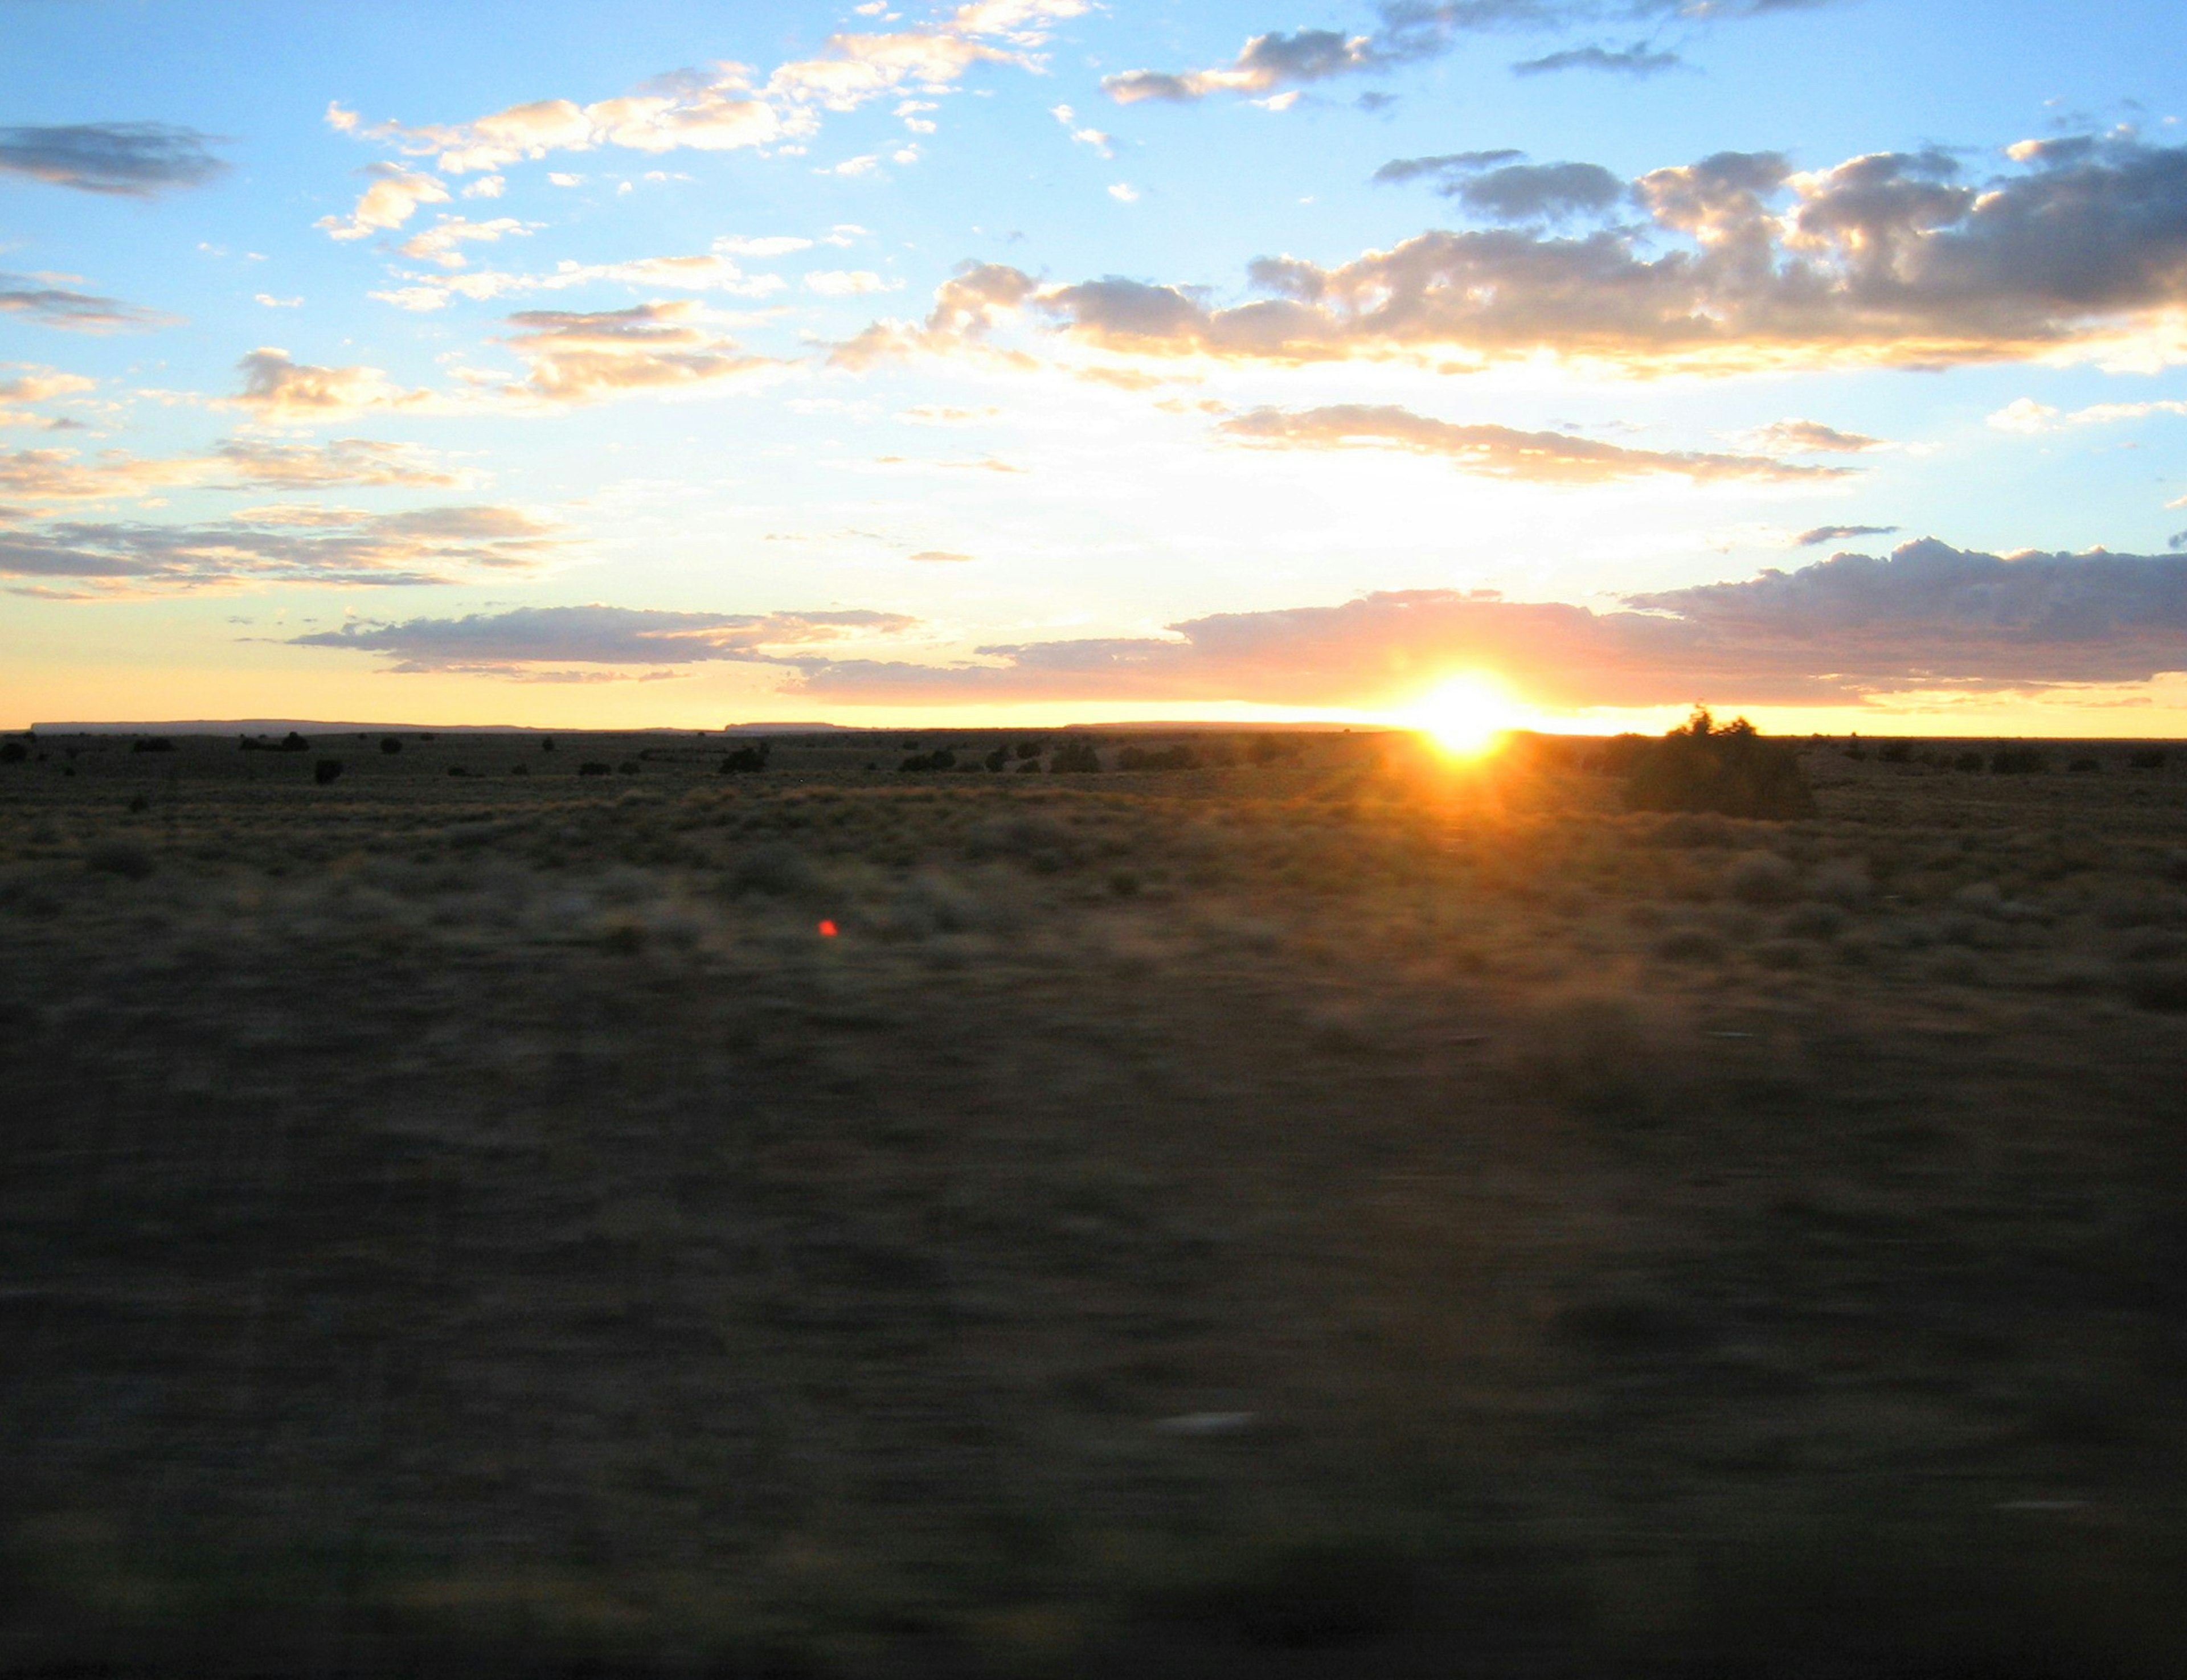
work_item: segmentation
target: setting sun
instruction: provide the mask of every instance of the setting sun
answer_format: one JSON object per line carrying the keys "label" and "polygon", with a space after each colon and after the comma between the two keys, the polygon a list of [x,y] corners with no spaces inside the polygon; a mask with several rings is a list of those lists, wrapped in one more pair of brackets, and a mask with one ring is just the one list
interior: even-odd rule
{"label": "setting sun", "polygon": [[1450,678],[1399,716],[1401,722],[1431,736],[1443,750],[1457,756],[1471,756],[1487,751],[1502,734],[1518,726],[1518,713],[1508,696],[1491,681],[1477,675]]}

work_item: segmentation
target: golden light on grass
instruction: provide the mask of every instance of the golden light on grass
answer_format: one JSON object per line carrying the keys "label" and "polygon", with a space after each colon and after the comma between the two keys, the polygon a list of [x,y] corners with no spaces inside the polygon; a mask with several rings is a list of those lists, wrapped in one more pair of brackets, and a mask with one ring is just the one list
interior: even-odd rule
{"label": "golden light on grass", "polygon": [[1397,715],[1401,724],[1427,734],[1445,754],[1461,758],[1477,758],[1493,750],[1506,733],[1521,726],[1521,711],[1507,694],[1491,678],[1471,673],[1448,677],[1420,700]]}

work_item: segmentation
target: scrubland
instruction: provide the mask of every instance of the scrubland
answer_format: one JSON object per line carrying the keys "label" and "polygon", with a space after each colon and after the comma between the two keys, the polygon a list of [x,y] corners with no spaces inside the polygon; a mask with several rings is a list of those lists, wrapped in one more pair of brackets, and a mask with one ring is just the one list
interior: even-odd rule
{"label": "scrubland", "polygon": [[0,784],[0,1670],[281,1674],[2158,1677],[2187,1667],[2187,754],[2151,771],[2092,745],[2092,773],[1979,774],[1810,745],[1816,816],[1784,823],[1628,812],[1583,749],[1522,740],[1480,766],[1450,766],[1404,737],[1300,736],[1281,754],[1180,734],[1204,767],[1084,774],[897,768],[945,744],[971,766],[1010,739],[932,733],[779,741],[764,771],[722,775],[718,739],[440,736],[239,753],[234,739],[42,739]]}

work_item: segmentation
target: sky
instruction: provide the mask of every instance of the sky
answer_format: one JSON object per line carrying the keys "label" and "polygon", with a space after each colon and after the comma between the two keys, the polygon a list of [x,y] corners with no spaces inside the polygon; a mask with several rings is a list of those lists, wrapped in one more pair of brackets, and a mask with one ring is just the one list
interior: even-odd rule
{"label": "sky", "polygon": [[1779,729],[2140,737],[2187,734],[2187,40],[2172,7],[1842,0],[1382,0],[1279,9],[1267,1],[979,0],[960,6],[378,0],[368,8],[171,0],[0,0],[0,722],[255,717],[592,727],[1408,717],[1442,693],[1545,728],[1661,728],[1698,700]]}

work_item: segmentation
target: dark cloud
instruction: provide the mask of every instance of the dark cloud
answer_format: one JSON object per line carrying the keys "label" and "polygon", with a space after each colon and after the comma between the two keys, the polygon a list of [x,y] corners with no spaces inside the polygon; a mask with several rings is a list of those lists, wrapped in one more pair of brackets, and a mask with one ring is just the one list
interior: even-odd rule
{"label": "dark cloud", "polygon": [[264,583],[395,586],[453,583],[481,575],[508,575],[536,570],[560,545],[552,525],[518,508],[493,506],[456,506],[382,515],[319,506],[278,506],[245,510],[219,522],[198,525],[61,521],[0,537],[0,575],[82,579],[141,589],[175,589]]}
{"label": "dark cloud", "polygon": [[1508,223],[1564,220],[1576,214],[1599,214],[1615,206],[1628,193],[1627,183],[1598,165],[1572,162],[1536,165],[1515,161],[1524,155],[1506,149],[1394,160],[1379,169],[1372,179],[1379,183],[1397,183],[1431,177],[1437,194],[1455,199],[1486,219]]}
{"label": "dark cloud", "polygon": [[[981,270],[1082,343],[1138,357],[1206,357],[1279,363],[1398,357],[1454,369],[1546,353],[1644,374],[1845,365],[1932,367],[2107,349],[2160,354],[2164,347],[2136,340],[2187,308],[2187,149],[2123,139],[2031,142],[2010,149],[2015,169],[1980,182],[1962,179],[1955,160],[1940,152],[1872,155],[1802,175],[1779,153],[1724,153],[1643,175],[1631,187],[1647,222],[1568,236],[1517,228],[1430,232],[1332,267],[1289,256],[1256,261],[1248,277],[1269,298],[1220,307],[1195,289],[1115,278],[1043,288],[1015,268]],[[929,331],[924,346],[946,349],[947,333]]]}
{"label": "dark cloud", "polygon": [[1840,476],[1844,469],[1789,464],[1769,457],[1633,449],[1558,432],[1526,431],[1491,424],[1461,424],[1438,420],[1394,406],[1338,405],[1294,412],[1262,407],[1222,422],[1215,429],[1222,435],[1266,447],[1323,449],[1364,445],[1437,456],[1463,471],[1500,478],[1564,484],[1599,483],[1660,475],[1682,476],[1697,482],[1728,480],[1778,481]]}
{"label": "dark cloud", "polygon": [[1794,540],[1794,546],[1805,548],[1819,546],[1825,543],[1872,536],[1895,534],[1900,527],[1893,525],[1841,525],[1819,526],[1801,532]]}
{"label": "dark cloud", "polygon": [[796,649],[910,628],[916,621],[902,615],[861,610],[754,615],[641,610],[597,605],[516,609],[499,613],[359,624],[290,638],[292,645],[351,649],[392,658],[396,672],[460,671],[537,677],[537,666],[563,664],[665,666],[722,660],[780,665]]}
{"label": "dark cloud", "polygon": [[801,660],[802,694],[844,700],[903,703],[1043,700],[1212,701],[1363,706],[1402,704],[1455,670],[1497,674],[1532,702],[1562,707],[1677,705],[1701,694],[1725,705],[1854,703],[1868,694],[1916,689],[2022,690],[2060,684],[2135,682],[2187,668],[2187,556],[1975,554],[1926,538],[1882,559],[1843,554],[1790,573],[1631,598],[1628,611],[1510,602],[1479,592],[1429,590],[1375,593],[1343,605],[1214,615],[1170,625],[1167,637],[1082,639],[979,649],[981,664],[947,666],[819,658]]}
{"label": "dark cloud", "polygon": [[0,273],[0,315],[15,315],[37,324],[93,334],[146,329],[177,324],[178,318],[104,296],[76,290],[40,277]]}
{"label": "dark cloud", "polygon": [[[1228,65],[1174,71],[1138,70],[1105,78],[1103,89],[1121,104],[1148,99],[1196,100],[1215,92],[1262,93],[1349,74],[1374,72],[1446,54],[1467,35],[1492,32],[1556,35],[1583,27],[1673,22],[1688,25],[1722,22],[1835,3],[1836,0],[1457,0],[1456,3],[1422,3],[1422,0],[1382,0],[1377,27],[1363,36],[1348,37],[1324,30],[1253,36]],[[1678,55],[1636,43],[1621,51],[1594,46],[1561,50],[1514,67],[1522,74],[1590,68],[1642,76],[1678,66]]]}
{"label": "dark cloud", "polygon": [[150,122],[121,122],[49,126],[0,126],[0,175],[12,174],[91,193],[149,198],[171,189],[204,185],[227,171],[228,165],[207,149],[215,138],[187,127]]}
{"label": "dark cloud", "polygon": [[1611,49],[1594,45],[1555,52],[1534,59],[1516,62],[1510,66],[1514,75],[1526,76],[1575,70],[1592,70],[1642,78],[1686,67],[1684,60],[1674,52],[1651,49],[1640,42],[1622,49]]}
{"label": "dark cloud", "polygon": [[1324,30],[1301,30],[1292,33],[1270,32],[1249,38],[1230,65],[1178,73],[1139,70],[1107,76],[1102,82],[1103,90],[1119,104],[1130,104],[1145,100],[1194,101],[1217,90],[1261,94],[1380,66],[1383,60],[1369,39]]}
{"label": "dark cloud", "polygon": [[1496,166],[1521,161],[1526,155],[1516,149],[1494,149],[1390,160],[1376,171],[1371,180],[1378,183],[1403,183],[1427,175],[1444,181]]}

